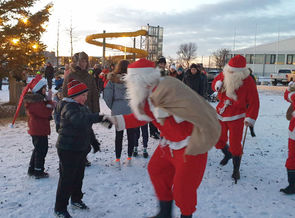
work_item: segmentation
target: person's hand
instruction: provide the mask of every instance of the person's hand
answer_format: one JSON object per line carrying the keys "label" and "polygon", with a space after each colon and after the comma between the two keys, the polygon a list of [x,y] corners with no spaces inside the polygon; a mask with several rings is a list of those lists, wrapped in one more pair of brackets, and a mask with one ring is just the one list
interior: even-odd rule
{"label": "person's hand", "polygon": [[250,122],[246,121],[245,120],[244,125],[248,127],[253,127],[253,126]]}
{"label": "person's hand", "polygon": [[116,125],[116,121],[115,117],[107,115],[104,115],[102,120],[101,123],[103,126],[109,129],[111,129],[113,124]]}
{"label": "person's hand", "polygon": [[223,85],[223,82],[220,80],[218,80],[215,85],[216,92],[217,90],[219,92],[221,89]]}

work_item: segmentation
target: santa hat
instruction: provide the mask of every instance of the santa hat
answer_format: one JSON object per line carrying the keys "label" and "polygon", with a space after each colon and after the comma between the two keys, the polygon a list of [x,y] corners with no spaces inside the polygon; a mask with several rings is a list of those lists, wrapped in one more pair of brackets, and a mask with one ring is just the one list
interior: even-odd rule
{"label": "santa hat", "polygon": [[245,71],[247,69],[246,66],[246,58],[244,56],[240,55],[237,55],[230,59],[230,60],[227,65],[228,69],[228,70],[235,71]]}
{"label": "santa hat", "polygon": [[88,87],[83,83],[79,81],[72,79],[68,82],[67,86],[68,90],[68,97],[72,98],[77,96],[88,91]]}
{"label": "santa hat", "polygon": [[29,85],[29,87],[32,91],[34,93],[38,92],[39,90],[45,86],[46,86],[46,80],[42,78],[42,77],[39,73],[31,82]]}
{"label": "santa hat", "polygon": [[131,77],[134,78],[138,78],[138,80],[142,80],[147,81],[152,77],[160,77],[161,75],[159,70],[155,68],[155,63],[146,59],[142,58],[144,59],[139,59],[139,60],[133,63],[128,65],[126,80],[127,79]]}

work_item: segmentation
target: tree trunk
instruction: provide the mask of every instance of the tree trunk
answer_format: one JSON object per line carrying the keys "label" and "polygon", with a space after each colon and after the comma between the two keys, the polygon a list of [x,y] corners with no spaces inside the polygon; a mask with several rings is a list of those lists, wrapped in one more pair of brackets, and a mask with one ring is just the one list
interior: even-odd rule
{"label": "tree trunk", "polygon": [[[10,77],[9,80],[9,103],[16,106],[17,107],[19,100],[20,96],[25,85],[23,82],[19,82],[17,81],[12,77]],[[20,117],[25,115],[25,109],[23,103],[19,112]]]}

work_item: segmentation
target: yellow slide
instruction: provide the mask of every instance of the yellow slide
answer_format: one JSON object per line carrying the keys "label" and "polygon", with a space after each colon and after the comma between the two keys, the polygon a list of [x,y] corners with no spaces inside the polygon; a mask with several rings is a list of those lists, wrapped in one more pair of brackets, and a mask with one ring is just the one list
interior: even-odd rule
{"label": "yellow slide", "polygon": [[[130,37],[145,36],[149,33],[145,30],[137,30],[139,31],[132,32],[128,32],[108,33],[104,33],[88,35],[85,40],[88,43],[99,46],[103,46],[103,43],[95,40],[95,39],[102,38],[113,38],[126,37]],[[105,47],[119,50],[123,52],[130,53],[136,53],[135,57],[138,58],[143,58],[148,56],[148,52],[145,50],[129,47],[127,47],[120,45],[105,43]],[[124,59],[124,58],[128,59],[132,59],[135,55],[121,55],[119,56],[113,56],[113,58],[118,59]]]}

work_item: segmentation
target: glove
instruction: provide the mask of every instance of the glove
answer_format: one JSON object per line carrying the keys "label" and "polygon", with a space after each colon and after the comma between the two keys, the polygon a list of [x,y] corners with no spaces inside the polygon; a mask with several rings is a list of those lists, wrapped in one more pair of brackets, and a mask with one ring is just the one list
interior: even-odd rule
{"label": "glove", "polygon": [[104,116],[103,117],[103,118],[101,122],[102,125],[107,128],[110,129],[112,128],[113,123],[115,123],[115,118],[111,116],[106,115]]}
{"label": "glove", "polygon": [[223,82],[220,80],[218,80],[215,85],[215,87],[216,91],[220,91],[223,85]]}

